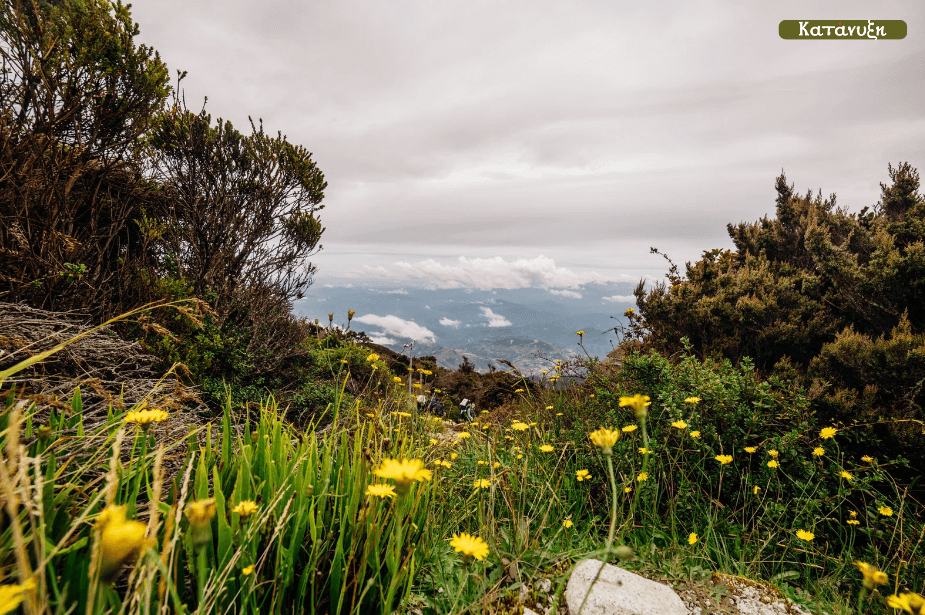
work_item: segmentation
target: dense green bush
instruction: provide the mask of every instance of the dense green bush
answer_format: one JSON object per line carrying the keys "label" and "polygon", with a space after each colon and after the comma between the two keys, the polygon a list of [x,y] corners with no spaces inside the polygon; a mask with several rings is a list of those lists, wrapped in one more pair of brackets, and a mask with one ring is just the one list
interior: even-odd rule
{"label": "dense green bush", "polygon": [[636,292],[639,313],[630,312],[629,347],[653,348],[667,355],[680,351],[685,337],[698,356],[723,358],[738,362],[749,356],[760,374],[789,373],[798,377],[823,418],[848,422],[890,419],[889,426],[878,430],[879,447],[901,446],[904,453],[925,462],[925,451],[914,443],[925,425],[922,356],[925,351],[925,203],[919,192],[919,174],[906,162],[889,169],[892,185],[881,185],[882,195],[878,205],[855,214],[836,207],[834,194],[827,199],[795,193],[783,174],[777,180],[776,217],[727,227],[736,250],[709,250],[694,264],[688,263],[684,277],[672,263],[666,282],[647,292],[641,283]]}

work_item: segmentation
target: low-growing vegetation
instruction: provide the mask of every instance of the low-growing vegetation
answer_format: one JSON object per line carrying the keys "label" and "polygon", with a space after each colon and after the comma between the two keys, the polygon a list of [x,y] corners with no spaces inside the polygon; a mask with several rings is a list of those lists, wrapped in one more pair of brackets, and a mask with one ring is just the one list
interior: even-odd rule
{"label": "low-growing vegetation", "polygon": [[[609,375],[588,364],[590,375],[583,387],[514,389],[517,402],[458,423],[419,413],[377,355],[355,345],[370,370],[369,386],[354,397],[345,395],[349,361],[329,365],[340,381],[325,429],[293,427],[271,397],[256,407],[226,401],[221,418],[172,441],[158,431],[172,415],[144,403],[110,415],[91,432],[84,428],[79,387],[65,409],[54,408],[39,421],[39,410],[10,391],[5,404],[0,485],[6,502],[1,564],[28,612],[152,612],[393,613],[508,612],[520,588],[550,578],[560,592],[572,565],[583,557],[622,558],[625,566],[669,578],[695,580],[714,570],[770,581],[794,601],[837,612],[888,612],[887,600],[908,601],[925,579],[923,505],[892,474],[908,462],[878,454],[854,458],[841,451],[843,442],[862,440],[867,426],[818,424],[803,393],[760,380],[748,363],[704,362],[689,354],[674,364],[654,353],[627,355],[621,371]],[[887,576],[865,577],[855,561],[871,566]]]}

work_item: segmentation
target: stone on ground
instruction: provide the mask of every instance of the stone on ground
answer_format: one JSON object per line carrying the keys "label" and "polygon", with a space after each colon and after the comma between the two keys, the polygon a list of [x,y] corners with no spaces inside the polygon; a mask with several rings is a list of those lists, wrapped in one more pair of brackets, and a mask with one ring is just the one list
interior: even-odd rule
{"label": "stone on ground", "polygon": [[570,615],[579,615],[579,609],[590,587],[589,594],[580,615],[688,615],[688,611],[680,597],[669,587],[609,564],[605,566],[591,588],[591,584],[604,562],[594,559],[587,559],[578,564],[572,574],[566,587],[565,596]]}

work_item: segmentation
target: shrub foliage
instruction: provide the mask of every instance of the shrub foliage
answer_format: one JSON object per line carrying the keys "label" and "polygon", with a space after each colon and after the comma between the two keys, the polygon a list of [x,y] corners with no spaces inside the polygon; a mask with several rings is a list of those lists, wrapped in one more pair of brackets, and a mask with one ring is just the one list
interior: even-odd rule
{"label": "shrub foliage", "polygon": [[876,206],[853,213],[836,206],[836,196],[798,195],[783,173],[777,179],[776,217],[727,227],[736,249],[705,251],[701,260],[687,265],[684,277],[673,263],[665,281],[647,293],[641,283],[635,291],[640,313],[631,315],[631,345],[651,347],[668,354],[680,351],[685,338],[697,354],[739,361],[750,356],[759,372],[797,375],[822,414],[844,422],[890,420],[891,425],[879,434],[921,459],[922,408],[925,373],[925,201],[919,193],[919,173],[907,162],[896,167],[888,166],[892,185],[881,184],[882,196]]}

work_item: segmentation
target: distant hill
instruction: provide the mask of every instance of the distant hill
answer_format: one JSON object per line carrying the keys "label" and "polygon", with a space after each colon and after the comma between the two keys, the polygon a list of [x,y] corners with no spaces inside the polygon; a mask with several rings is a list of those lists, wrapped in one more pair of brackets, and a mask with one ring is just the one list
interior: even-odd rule
{"label": "distant hill", "polygon": [[[549,364],[536,356],[538,352],[553,360],[584,353],[578,346],[576,331],[584,330],[584,347],[590,355],[604,358],[619,341],[614,328],[625,321],[623,312],[636,304],[631,298],[635,283],[589,284],[566,292],[539,288],[503,289],[484,291],[465,288],[452,289],[426,288],[392,282],[354,280],[314,284],[304,299],[295,304],[295,313],[327,324],[329,313],[333,313],[335,324],[345,326],[347,310],[357,311],[351,328],[365,332],[376,342],[397,351],[410,341],[412,330],[416,335],[415,354],[434,355],[441,366],[454,370],[467,356],[480,372],[488,371],[489,363],[502,370],[496,359],[507,359],[527,374],[549,368]],[[407,326],[395,326],[395,320],[385,321],[391,315]]]}
{"label": "distant hill", "polygon": [[[503,370],[509,369],[497,360],[504,359],[516,366],[524,375],[539,374],[541,370],[550,370],[556,359],[565,359],[574,354],[574,351],[567,351],[538,339],[533,339],[520,336],[500,336],[469,342],[464,349],[449,348],[435,344],[422,343],[415,345],[415,352],[435,356],[439,366],[449,369],[456,369],[465,356],[476,366],[476,370],[483,373],[489,371],[489,365],[493,365],[496,369]],[[388,345],[392,350],[401,351],[401,345]],[[550,360],[545,360],[539,357],[545,357]]]}

